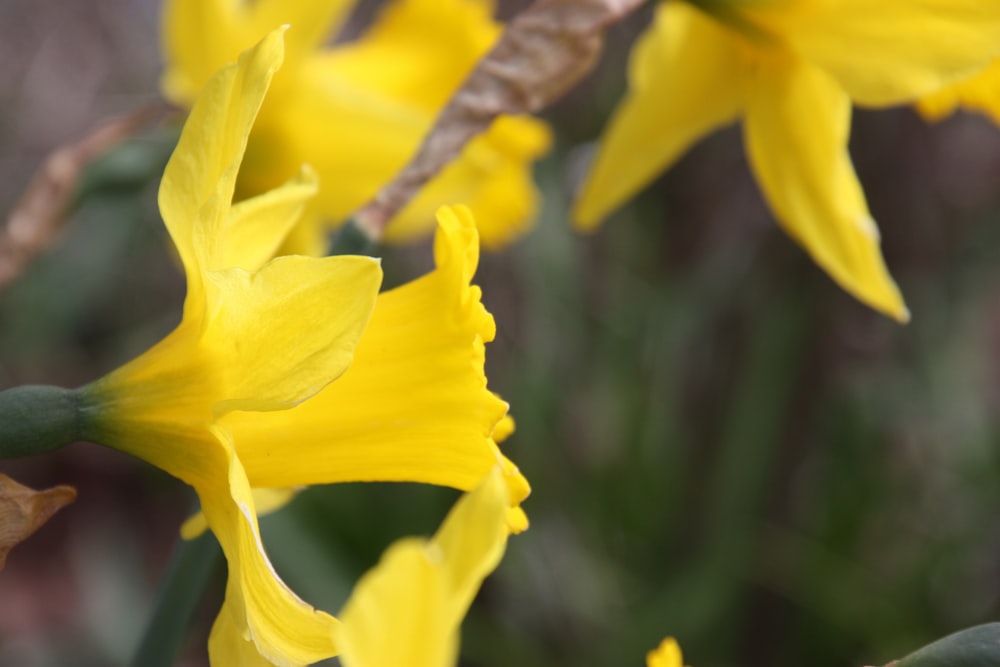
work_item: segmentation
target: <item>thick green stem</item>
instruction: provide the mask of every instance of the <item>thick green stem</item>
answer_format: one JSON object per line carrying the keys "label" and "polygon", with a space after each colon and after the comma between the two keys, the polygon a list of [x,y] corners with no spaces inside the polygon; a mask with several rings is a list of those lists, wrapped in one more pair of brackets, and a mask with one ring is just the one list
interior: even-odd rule
{"label": "thick green stem", "polygon": [[79,412],[76,391],[51,386],[27,385],[0,391],[0,459],[23,457],[51,451],[79,440]]}
{"label": "thick green stem", "polygon": [[222,552],[214,535],[208,532],[191,541],[180,540],[175,547],[167,572],[162,581],[154,611],[140,644],[129,667],[171,667],[186,637],[196,610],[208,583],[222,561]]}

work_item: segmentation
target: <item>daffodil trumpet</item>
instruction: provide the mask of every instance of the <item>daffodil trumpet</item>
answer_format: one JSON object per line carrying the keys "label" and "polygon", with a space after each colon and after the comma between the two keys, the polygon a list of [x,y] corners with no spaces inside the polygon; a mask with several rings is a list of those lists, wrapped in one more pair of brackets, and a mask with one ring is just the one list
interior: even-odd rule
{"label": "daffodil trumpet", "polygon": [[[261,664],[307,665],[339,654],[340,621],[300,600],[281,580],[267,559],[258,526],[258,501],[273,510],[299,486],[347,481],[403,480],[473,490],[494,470],[504,488],[504,530],[523,530],[527,523],[519,505],[531,489],[496,444],[510,430],[507,404],[486,388],[483,346],[495,336],[495,324],[471,281],[478,261],[478,233],[469,209],[449,206],[438,211],[434,271],[379,295],[382,271],[376,258],[276,256],[317,187],[317,175],[306,166],[281,186],[233,204],[238,175],[254,120],[284,55],[283,29],[276,30],[209,79],[194,105],[158,190],[160,209],[188,280],[181,324],[145,353],[90,384],[73,391],[39,386],[0,393],[0,455],[50,449],[81,439],[109,446],[149,462],[192,486],[200,499],[202,524],[214,533],[228,562],[226,597],[212,636],[239,637]],[[254,664],[222,658],[212,660],[215,665]]]}

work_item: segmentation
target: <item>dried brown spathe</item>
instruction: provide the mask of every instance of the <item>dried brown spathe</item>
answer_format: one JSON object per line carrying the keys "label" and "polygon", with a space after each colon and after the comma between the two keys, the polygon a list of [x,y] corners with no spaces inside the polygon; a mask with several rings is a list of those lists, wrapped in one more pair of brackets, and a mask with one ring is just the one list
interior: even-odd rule
{"label": "dried brown spathe", "polygon": [[0,570],[5,566],[6,558],[11,549],[31,535],[53,516],[58,510],[74,501],[76,497],[76,491],[73,487],[62,485],[40,491],[33,490],[0,473]]}

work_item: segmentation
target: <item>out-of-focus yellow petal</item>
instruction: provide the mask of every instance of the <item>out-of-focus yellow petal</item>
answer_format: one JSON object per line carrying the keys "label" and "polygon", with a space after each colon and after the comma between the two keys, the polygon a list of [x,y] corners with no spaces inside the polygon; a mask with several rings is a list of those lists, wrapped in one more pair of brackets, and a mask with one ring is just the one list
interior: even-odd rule
{"label": "out-of-focus yellow petal", "polygon": [[[299,66],[296,88],[284,89],[281,101],[270,105],[255,133],[241,179],[241,187],[251,192],[273,187],[294,168],[291,158],[311,164],[320,175],[321,187],[308,226],[313,236],[302,239],[298,230],[292,233],[302,248],[326,247],[325,235],[373,197],[409,161],[432,124],[440,107],[425,110],[424,103],[392,95],[375,87],[343,77],[338,67],[349,61],[339,57],[340,48],[325,55],[317,55]],[[551,137],[546,124],[529,117],[501,117],[483,134],[466,145],[459,157],[428,183],[388,226],[384,239],[389,242],[405,242],[427,234],[434,228],[434,212],[444,202],[462,201],[476,210],[485,247],[496,248],[512,241],[525,232],[537,209],[539,196],[532,178],[530,163],[550,148]],[[317,141],[317,137],[327,136],[336,127],[336,141]],[[326,226],[316,226],[315,220],[325,220]]]}
{"label": "out-of-focus yellow petal", "polygon": [[469,284],[479,261],[475,226],[470,213],[464,207],[442,208],[435,252],[438,268],[424,277],[379,296],[372,319],[356,349],[353,363],[345,374],[313,398],[291,410],[257,414],[232,412],[222,420],[232,432],[253,485],[268,487],[348,481],[411,481],[447,485],[463,490],[473,489],[487,472],[499,463],[504,466],[514,503],[519,503],[530,492],[527,483],[514,465],[503,458],[490,436],[507,411],[507,404],[487,389],[484,371],[484,343],[495,336],[495,323],[480,301],[480,289]]}
{"label": "out-of-focus yellow petal", "polygon": [[908,320],[908,313],[898,289],[885,267],[881,253],[878,230],[869,212],[847,150],[851,111],[849,98],[825,72],[789,57],[775,56],[762,64],[750,90],[745,121],[745,138],[750,163],[778,221],[834,280],[861,301],[901,321]]}
{"label": "out-of-focus yellow petal", "polygon": [[228,66],[219,71],[206,87],[186,122],[178,143],[166,167],[159,191],[159,206],[166,226],[177,248],[188,278],[188,301],[200,302],[200,273],[222,267],[223,254],[220,250],[225,244],[223,230],[228,219],[237,175],[250,131],[274,73],[280,67],[283,56],[283,30],[275,30],[256,46],[240,56],[239,65]]}
{"label": "out-of-focus yellow petal", "polygon": [[316,393],[343,373],[351,363],[355,347],[365,329],[374,306],[381,279],[381,270],[377,260],[368,257],[346,256],[323,258],[287,256],[276,258],[254,273],[236,268],[207,274],[209,301],[214,306],[200,344],[225,380],[225,399],[215,405],[216,415],[231,410],[273,410],[297,404]]}
{"label": "out-of-focus yellow petal", "polygon": [[304,165],[299,174],[282,186],[233,205],[224,231],[226,242],[222,250],[222,267],[237,267],[250,271],[258,270],[268,261],[272,259],[286,240],[288,232],[300,221],[301,215],[309,200],[317,193],[317,177],[312,169]]}
{"label": "out-of-focus yellow petal", "polygon": [[993,63],[977,74],[939,90],[918,101],[917,109],[926,120],[936,121],[942,119],[960,108],[966,109],[984,114],[1000,126],[1000,59],[996,59]]}
{"label": "out-of-focus yellow petal", "polygon": [[166,0],[163,7],[161,45],[166,66],[162,79],[162,87],[167,98],[178,104],[189,105],[195,100],[203,86],[219,68],[236,60],[238,55],[278,27],[287,24],[291,27],[287,42],[289,59],[295,60],[321,45],[324,40],[334,34],[346,15],[355,4],[355,0],[256,0],[250,3],[243,0]]}
{"label": "out-of-focus yellow petal", "polygon": [[497,470],[486,477],[481,485],[458,502],[435,537],[430,542],[414,539],[401,540],[388,549],[380,563],[360,580],[341,614],[342,624],[336,637],[342,652],[340,658],[345,667],[452,667],[457,661],[458,628],[482,581],[499,563],[506,545],[505,515],[508,502],[502,477]]}
{"label": "out-of-focus yellow petal", "polygon": [[356,88],[375,91],[391,99],[405,100],[408,105],[433,115],[442,107],[465,78],[479,58],[489,50],[501,32],[500,26],[492,21],[493,2],[481,0],[397,0],[387,5],[379,14],[372,27],[358,40],[338,47],[329,53],[329,65],[346,84]]}
{"label": "out-of-focus yellow petal", "polygon": [[736,119],[742,105],[740,80],[746,69],[738,42],[730,30],[685,3],[669,2],[658,5],[653,25],[641,36],[631,55],[628,93],[611,118],[588,177],[573,211],[573,219],[578,228],[591,229],[669,166],[694,142],[709,132]]}
{"label": "out-of-focus yellow petal", "polygon": [[683,659],[681,650],[676,640],[672,637],[666,637],[657,648],[647,654],[647,667],[683,667]]}
{"label": "out-of-focus yellow petal", "polygon": [[[229,569],[225,606],[222,611],[228,615],[221,630],[230,634],[235,630],[246,640],[252,640],[260,654],[277,665],[305,665],[336,655],[337,651],[334,641],[338,621],[326,613],[314,609],[295,596],[278,577],[263,550],[251,491],[242,466],[233,449],[231,441],[223,430],[213,429],[219,443],[213,466],[200,468],[194,485],[202,502],[202,509],[226,556]],[[226,623],[233,623],[234,629],[224,628]]]}
{"label": "out-of-focus yellow petal", "polygon": [[956,80],[970,75],[987,65],[1000,51],[1000,2],[976,0],[798,0],[789,7],[764,3],[761,12],[748,3],[747,14],[760,25],[781,35],[799,55],[829,72],[855,102],[863,105],[882,106],[912,101]]}
{"label": "out-of-focus yellow petal", "polygon": [[477,213],[476,219],[482,246],[490,250],[501,249],[518,239],[529,229],[538,209],[540,197],[533,180],[530,163],[546,152],[551,142],[548,127],[533,118],[501,116],[497,119],[487,132],[467,144],[458,159],[450,164],[436,177],[390,222],[385,231],[384,240],[389,243],[403,243],[426,235],[433,224],[434,212],[442,202],[461,201]]}
{"label": "out-of-focus yellow petal", "polygon": [[[274,512],[284,507],[296,496],[300,489],[299,487],[290,487],[286,488],[258,488],[252,489],[254,503],[258,517]],[[186,520],[179,529],[183,539],[190,540],[199,536],[209,527],[203,513],[199,511]]]}

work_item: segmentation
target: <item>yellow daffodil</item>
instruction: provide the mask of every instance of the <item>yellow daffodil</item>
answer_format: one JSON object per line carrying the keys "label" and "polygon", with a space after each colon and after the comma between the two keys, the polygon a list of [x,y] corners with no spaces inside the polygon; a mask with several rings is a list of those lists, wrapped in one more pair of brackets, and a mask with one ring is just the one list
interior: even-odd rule
{"label": "yellow daffodil", "polygon": [[[250,643],[264,664],[305,665],[337,654],[338,621],[298,599],[280,580],[267,559],[259,536],[254,486],[269,508],[283,503],[289,493],[265,488],[353,480],[402,479],[473,489],[489,471],[499,466],[511,507],[504,507],[511,528],[524,528],[525,520],[517,506],[530,489],[515,467],[500,454],[492,434],[507,431],[506,405],[486,389],[482,345],[494,335],[493,320],[480,303],[480,291],[469,285],[478,257],[476,228],[468,209],[442,209],[436,256],[439,268],[425,277],[379,296],[381,273],[378,261],[365,257],[273,257],[317,186],[308,168],[281,187],[233,204],[233,193],[252,124],[284,52],[280,29],[210,79],[192,110],[160,185],[159,206],[183,265],[189,285],[181,323],[172,333],[138,358],[72,394],[81,437],[136,455],[192,485],[200,498],[204,522],[216,535],[230,566],[225,603],[212,636],[231,631]],[[269,419],[311,404],[310,398],[321,402],[297,419],[276,422]]]}
{"label": "yellow daffodil", "polygon": [[647,654],[647,667],[683,667],[683,658],[681,650],[676,640],[672,637],[666,637],[657,648]]}
{"label": "yellow daffodil", "polygon": [[660,3],[652,26],[640,39],[631,56],[628,94],[613,116],[574,213],[579,227],[591,229],[672,163],[699,138],[724,125],[742,119],[745,146],[752,169],[777,220],[836,282],[863,302],[903,322],[909,314],[882,258],[878,230],[869,212],[847,150],[852,100],[860,105],[878,107],[912,101],[986,65],[1000,50],[1000,3],[971,0],[706,0]]}
{"label": "yellow daffodil", "polygon": [[960,108],[984,114],[994,123],[1000,125],[1000,59],[997,59],[981,71],[973,75],[941,89],[919,100],[916,108],[926,120],[937,121],[950,115]]}
{"label": "yellow daffodil", "polygon": [[[341,0],[166,0],[163,25],[164,93],[173,102],[188,106],[212,73],[280,24],[288,23],[288,57],[254,128],[238,184],[238,197],[260,193],[286,180],[305,162],[321,175],[319,192],[286,242],[285,251],[306,254],[323,254],[328,231],[365,203],[405,165],[451,94],[499,35],[500,27],[489,18],[492,3],[487,0],[395,0],[379,14],[373,27],[358,40],[324,47],[324,41],[337,33],[355,2]],[[432,231],[435,209],[444,202],[463,201],[477,211],[483,245],[499,248],[523,234],[535,213],[538,196],[531,179],[530,163],[548,149],[549,132],[541,122],[525,117],[500,117],[487,133],[470,143],[456,161],[431,182],[387,227],[385,241],[405,241]]]}

